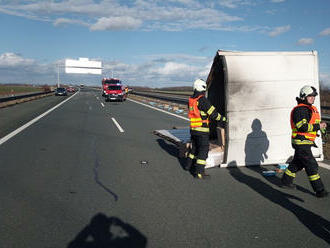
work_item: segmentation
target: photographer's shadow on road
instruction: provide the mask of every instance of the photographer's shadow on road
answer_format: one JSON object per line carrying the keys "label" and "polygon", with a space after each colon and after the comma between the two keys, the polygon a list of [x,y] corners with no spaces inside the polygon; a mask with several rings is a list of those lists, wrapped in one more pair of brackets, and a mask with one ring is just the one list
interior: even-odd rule
{"label": "photographer's shadow on road", "polygon": [[270,185],[264,182],[260,179],[243,173],[241,169],[237,165],[236,161],[231,161],[228,165],[228,170],[231,176],[240,183],[244,184],[273,203],[289,211],[296,216],[299,221],[309,229],[311,233],[330,244],[330,237],[329,233],[330,227],[330,222],[326,219],[294,203],[291,199],[296,200],[303,202],[303,200],[293,195],[288,194],[274,188]]}
{"label": "photographer's shadow on road", "polygon": [[128,247],[145,248],[147,244],[147,238],[140,232],[135,228],[129,224],[125,223],[118,218],[114,217],[108,217],[102,213],[98,213],[93,217],[91,221],[75,238],[75,239],[68,244],[67,248],[109,248],[113,247],[124,248]]}
{"label": "photographer's shadow on road", "polygon": [[[262,130],[262,124],[260,120],[256,118],[252,121],[251,127],[252,131],[248,134],[246,138],[244,150],[245,154],[245,163],[248,167],[247,168],[257,173],[262,173],[263,170],[265,170],[261,165],[268,157],[267,152],[269,148],[270,143],[266,132]],[[280,186],[281,182],[279,178],[275,176],[276,177],[267,177],[266,179],[271,183],[275,185]]]}
{"label": "photographer's shadow on road", "polygon": [[[257,173],[262,173],[263,170],[265,170],[261,165],[268,157],[267,152],[269,148],[269,140],[266,132],[262,130],[262,122],[258,119],[254,119],[251,125],[252,131],[248,134],[246,138],[244,150],[245,154],[245,163],[247,166],[247,168]],[[280,187],[280,182],[279,178],[275,177],[267,177],[267,180],[276,185]]]}
{"label": "photographer's shadow on road", "polygon": [[258,119],[254,119],[251,125],[252,132],[248,134],[245,143],[245,149],[244,147],[245,155],[245,164],[248,165],[261,165],[261,163],[265,161],[268,157],[267,152],[269,148],[269,140],[265,131],[262,130],[262,124],[260,120]]}

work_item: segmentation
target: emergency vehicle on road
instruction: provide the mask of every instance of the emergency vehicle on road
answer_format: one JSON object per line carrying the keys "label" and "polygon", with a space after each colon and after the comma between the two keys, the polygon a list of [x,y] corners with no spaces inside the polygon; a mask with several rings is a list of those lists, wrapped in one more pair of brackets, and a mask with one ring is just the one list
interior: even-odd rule
{"label": "emergency vehicle on road", "polygon": [[114,100],[125,101],[127,97],[127,92],[126,94],[125,88],[120,80],[116,78],[103,78],[102,83],[102,96],[104,96],[106,101],[110,101]]}

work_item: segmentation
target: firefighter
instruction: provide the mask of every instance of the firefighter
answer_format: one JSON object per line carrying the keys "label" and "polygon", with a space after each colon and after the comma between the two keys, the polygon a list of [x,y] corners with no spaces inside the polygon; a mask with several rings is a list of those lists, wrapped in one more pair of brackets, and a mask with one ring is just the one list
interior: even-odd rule
{"label": "firefighter", "polygon": [[294,157],[281,179],[282,183],[282,187],[294,189],[296,187],[293,183],[296,173],[304,168],[317,198],[325,197],[329,194],[325,189],[319,174],[318,173],[318,165],[312,153],[311,148],[316,146],[315,139],[319,134],[316,133],[320,130],[322,131],[326,129],[327,125],[326,123],[320,120],[320,115],[316,107],[314,105],[315,98],[318,94],[316,89],[312,86],[305,85],[300,91],[300,96],[296,98],[298,105],[293,108],[290,118],[292,131],[292,146],[295,150]]}
{"label": "firefighter", "polygon": [[[194,176],[198,179],[206,179],[210,177],[205,172],[206,160],[208,156],[209,146],[209,118],[217,121],[221,127],[224,127],[226,122],[226,117],[220,115],[216,110],[205,97],[206,87],[206,82],[198,78],[194,83],[193,87],[194,91],[193,95],[189,99],[189,110],[188,114],[190,121],[190,130],[192,146],[187,158],[186,164],[184,168],[186,170],[194,169]],[[192,168],[193,165],[196,168]]]}

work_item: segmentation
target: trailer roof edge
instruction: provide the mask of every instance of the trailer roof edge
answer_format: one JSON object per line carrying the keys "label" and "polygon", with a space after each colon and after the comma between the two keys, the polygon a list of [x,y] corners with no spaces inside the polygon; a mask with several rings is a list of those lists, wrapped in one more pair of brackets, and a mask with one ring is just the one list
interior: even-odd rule
{"label": "trailer roof edge", "polygon": [[218,50],[217,53],[218,55],[229,56],[234,56],[232,55],[239,56],[253,56],[258,55],[262,56],[281,55],[310,55],[317,56],[318,54],[319,53],[315,50],[307,51],[232,51]]}

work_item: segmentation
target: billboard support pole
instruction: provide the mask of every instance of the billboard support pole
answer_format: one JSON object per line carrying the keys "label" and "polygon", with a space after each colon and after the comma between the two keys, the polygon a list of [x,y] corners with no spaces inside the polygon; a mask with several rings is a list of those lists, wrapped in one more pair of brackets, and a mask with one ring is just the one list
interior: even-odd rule
{"label": "billboard support pole", "polygon": [[57,88],[59,88],[59,67],[60,67],[58,63],[57,66],[58,64],[57,78]]}

